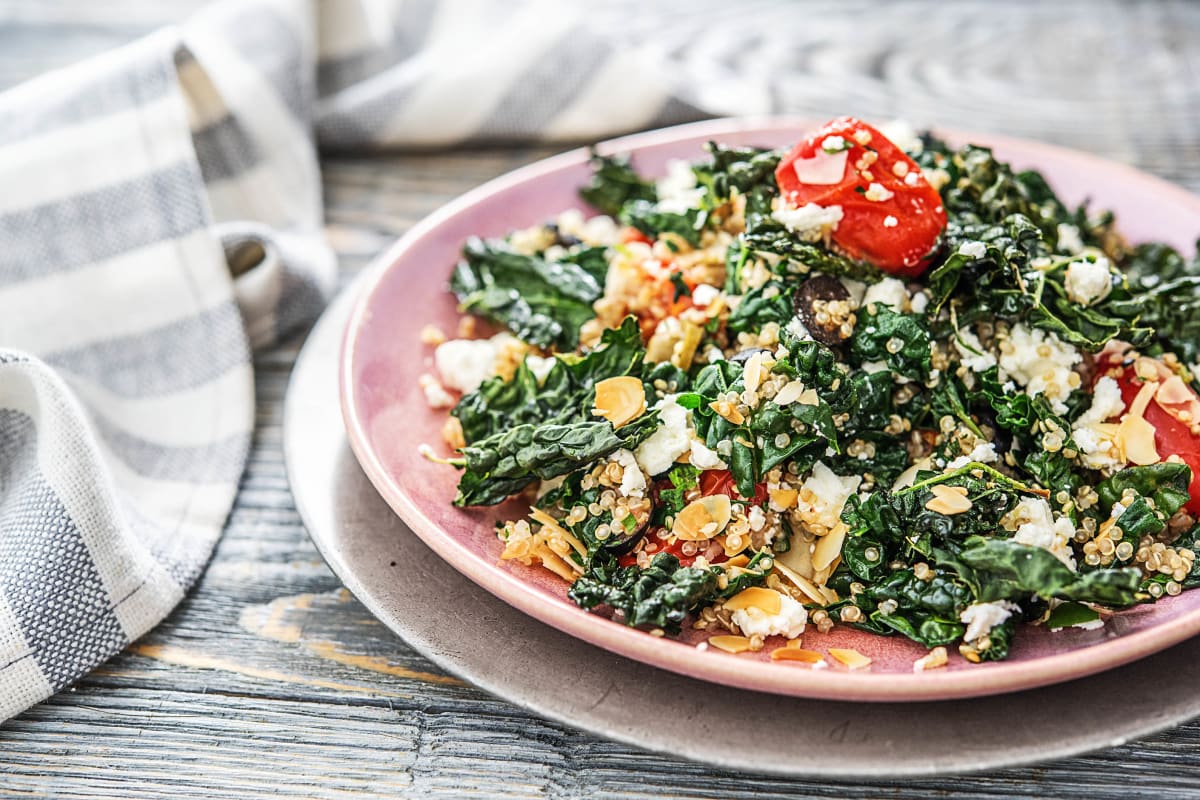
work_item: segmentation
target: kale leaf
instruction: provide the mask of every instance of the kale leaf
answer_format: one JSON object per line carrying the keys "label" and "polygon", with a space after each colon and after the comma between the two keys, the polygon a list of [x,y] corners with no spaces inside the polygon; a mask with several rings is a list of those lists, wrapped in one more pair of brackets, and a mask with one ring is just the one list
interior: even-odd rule
{"label": "kale leaf", "polygon": [[616,217],[627,202],[635,200],[655,201],[657,197],[654,184],[640,177],[632,167],[628,157],[620,155],[604,156],[593,153],[591,159],[593,173],[588,184],[580,190],[580,194],[585,201],[605,214]]}
{"label": "kale leaf", "polygon": [[464,246],[463,257],[452,273],[450,287],[460,302],[460,309],[503,324],[519,338],[538,347],[571,350],[577,345],[580,326],[594,317],[592,303],[603,294],[603,285],[588,269],[568,261],[550,261],[540,257],[515,253],[504,244],[472,237]]}
{"label": "kale leaf", "polygon": [[588,572],[577,579],[569,589],[568,596],[582,608],[592,609],[598,606],[607,606],[622,613],[625,624],[632,626],[648,625],[658,627],[670,633],[678,633],[685,617],[713,596],[720,568],[702,569],[681,566],[678,558],[668,552],[655,555],[646,569],[618,566],[614,558],[592,565]]}

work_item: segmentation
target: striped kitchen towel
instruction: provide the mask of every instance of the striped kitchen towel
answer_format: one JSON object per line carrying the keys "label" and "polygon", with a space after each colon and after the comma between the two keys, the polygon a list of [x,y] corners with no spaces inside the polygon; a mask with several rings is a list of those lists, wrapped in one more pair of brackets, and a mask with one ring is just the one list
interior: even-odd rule
{"label": "striped kitchen towel", "polygon": [[338,149],[522,138],[576,139],[697,117],[702,111],[765,110],[766,98],[709,78],[680,89],[654,25],[640,38],[628,23],[629,4],[407,0],[256,0],[215,7],[191,23],[0,94],[0,721],[66,686],[149,630],[175,606],[203,569],[231,507],[254,429],[252,351],[315,317],[333,287],[337,265],[322,235],[320,176],[314,141]]}

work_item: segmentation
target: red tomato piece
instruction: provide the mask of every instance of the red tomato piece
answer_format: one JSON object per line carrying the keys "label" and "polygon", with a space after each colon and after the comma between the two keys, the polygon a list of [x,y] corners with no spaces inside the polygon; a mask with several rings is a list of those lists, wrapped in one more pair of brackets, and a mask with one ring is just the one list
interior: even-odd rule
{"label": "red tomato piece", "polygon": [[[736,483],[730,470],[708,470],[701,473],[699,477],[699,485],[702,495],[707,496],[719,494],[724,494],[735,500],[746,500],[737,492]],[[765,482],[757,484],[755,493],[752,499],[757,504],[765,504],[768,498],[768,490]]]}
{"label": "red tomato piece", "polygon": [[[1193,470],[1189,488],[1190,500],[1185,507],[1192,515],[1200,515],[1200,437],[1193,433],[1191,426],[1178,419],[1152,399],[1142,416],[1155,428],[1155,446],[1161,458],[1173,455],[1179,456]],[[1138,377],[1134,365],[1120,365],[1119,361],[1106,359],[1098,362],[1097,376],[1108,375],[1114,377],[1120,389],[1126,408],[1130,407],[1144,385],[1144,381]]]}
{"label": "red tomato piece", "polygon": [[866,261],[890,273],[905,277],[919,276],[926,268],[948,220],[939,194],[927,181],[916,163],[878,130],[853,117],[842,117],[827,123],[796,144],[779,163],[775,175],[783,197],[796,208],[811,203],[824,207],[841,206],[843,216],[830,238],[848,256]]}

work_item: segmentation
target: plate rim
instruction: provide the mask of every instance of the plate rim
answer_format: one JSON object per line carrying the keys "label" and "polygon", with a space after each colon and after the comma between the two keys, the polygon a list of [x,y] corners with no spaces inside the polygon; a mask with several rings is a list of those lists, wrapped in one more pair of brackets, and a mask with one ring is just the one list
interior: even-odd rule
{"label": "plate rim", "polygon": [[[904,674],[825,670],[804,670],[708,651],[700,661],[687,659],[695,654],[692,646],[632,629],[577,608],[547,604],[541,593],[512,573],[483,562],[432,522],[393,480],[372,449],[355,401],[354,352],[377,289],[408,249],[439,226],[495,194],[587,160],[592,149],[584,145],[504,173],[446,203],[414,225],[364,269],[339,349],[338,378],[339,402],[350,448],[372,484],[392,509],[438,556],[497,598],[540,621],[591,644],[646,664],[714,683],[782,695],[861,702],[915,702],[949,700],[1008,693],[1067,681],[1136,661],[1200,633],[1200,607],[1170,622],[1076,650],[1022,662],[998,662],[973,670]],[[813,124],[810,118],[787,115],[718,118],[637,133],[598,142],[593,148],[600,153],[627,152],[684,140],[798,128]],[[1047,158],[1063,159],[1154,186],[1169,201],[1192,207],[1200,217],[1200,198],[1165,180],[1132,167],[1085,152],[1034,140],[939,127],[937,133],[994,147],[1010,145]]]}

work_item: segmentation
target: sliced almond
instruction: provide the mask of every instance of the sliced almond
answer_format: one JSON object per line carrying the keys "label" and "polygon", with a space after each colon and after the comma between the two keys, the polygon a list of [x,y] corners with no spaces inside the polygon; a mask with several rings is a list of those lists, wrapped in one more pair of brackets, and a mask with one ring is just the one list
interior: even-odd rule
{"label": "sliced almond", "polygon": [[728,421],[735,425],[740,425],[745,421],[745,417],[738,411],[735,405],[727,401],[714,401],[708,405],[714,412]]}
{"label": "sliced almond", "polygon": [[770,657],[773,660],[788,660],[814,664],[820,662],[824,661],[824,656],[818,652],[797,647],[784,646],[776,649],[771,652]]}
{"label": "sliced almond", "polygon": [[1155,402],[1177,420],[1190,426],[1200,421],[1200,399],[1178,375],[1173,374],[1162,383],[1155,395]]}
{"label": "sliced almond", "polygon": [[1124,453],[1126,460],[1136,465],[1148,465],[1157,463],[1161,460],[1157,451],[1155,443],[1155,436],[1156,430],[1153,425],[1140,416],[1127,414],[1119,426],[1116,438]]}
{"label": "sliced almond", "polygon": [[915,660],[913,666],[913,672],[919,672],[934,669],[944,666],[948,663],[948,657],[946,647],[939,646],[932,649],[924,656]]}
{"label": "sliced almond", "polygon": [[807,597],[813,602],[822,605],[826,604],[826,600],[824,595],[817,586],[812,581],[783,565],[777,560],[775,565],[775,569],[795,586]]}
{"label": "sliced almond", "polygon": [[704,332],[703,328],[689,321],[683,321],[682,326],[683,331],[682,338],[674,345],[670,360],[676,366],[684,370],[690,369],[696,350],[703,337]]}
{"label": "sliced almond", "polygon": [[865,656],[854,649],[830,648],[829,655],[847,667],[852,670],[862,669],[868,667],[872,662],[870,658]]}
{"label": "sliced almond", "polygon": [[751,587],[742,591],[725,601],[724,608],[731,611],[742,610],[749,608],[756,608],[767,614],[774,615],[779,613],[782,606],[780,593],[772,589],[761,587]]}
{"label": "sliced almond", "polygon": [[798,491],[794,489],[782,488],[778,489],[773,489],[768,492],[772,508],[778,511],[786,510],[795,506],[798,498]]}
{"label": "sliced almond", "polygon": [[829,533],[818,540],[812,558],[813,567],[817,571],[827,570],[841,551],[847,530],[846,525],[840,522]]}
{"label": "sliced almond", "polygon": [[687,541],[702,541],[712,538],[723,531],[730,521],[732,510],[730,498],[722,493],[700,498],[685,506],[675,518],[671,531],[677,538]]}
{"label": "sliced almond", "polygon": [[759,387],[761,379],[763,355],[762,351],[757,351],[748,358],[743,368],[743,379],[745,386],[748,391],[755,392]]}
{"label": "sliced almond", "polygon": [[796,401],[805,391],[805,385],[799,380],[792,380],[781,388],[772,399],[777,405],[782,407],[790,404]]}
{"label": "sliced almond", "polygon": [[720,566],[728,570],[744,567],[749,564],[749,557],[744,555],[737,555],[721,563]]}
{"label": "sliced almond", "polygon": [[750,640],[744,636],[730,635],[717,635],[711,637],[707,640],[710,645],[726,652],[736,654],[750,650]]}
{"label": "sliced almond", "polygon": [[797,402],[803,405],[819,405],[819,397],[815,389],[810,388],[801,393],[796,402]]}
{"label": "sliced almond", "polygon": [[614,428],[618,428],[642,415],[646,410],[646,404],[644,388],[640,380],[631,376],[622,376],[602,380],[595,384],[595,406],[591,412],[606,419],[613,424]]}
{"label": "sliced almond", "polygon": [[925,504],[925,509],[946,515],[952,515],[966,512],[972,508],[972,503],[964,487],[954,487],[938,484],[931,487],[933,498]]}

